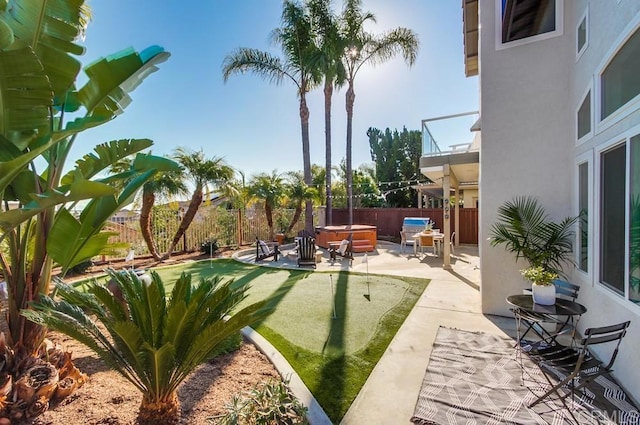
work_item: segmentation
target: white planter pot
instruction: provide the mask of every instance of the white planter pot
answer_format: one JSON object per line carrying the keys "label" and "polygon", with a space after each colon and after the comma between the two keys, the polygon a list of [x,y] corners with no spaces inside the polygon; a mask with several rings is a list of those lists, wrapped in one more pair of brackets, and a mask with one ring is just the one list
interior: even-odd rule
{"label": "white planter pot", "polygon": [[532,291],[533,299],[534,303],[542,305],[551,305],[555,304],[556,292],[555,285],[539,285],[533,282],[532,287]]}

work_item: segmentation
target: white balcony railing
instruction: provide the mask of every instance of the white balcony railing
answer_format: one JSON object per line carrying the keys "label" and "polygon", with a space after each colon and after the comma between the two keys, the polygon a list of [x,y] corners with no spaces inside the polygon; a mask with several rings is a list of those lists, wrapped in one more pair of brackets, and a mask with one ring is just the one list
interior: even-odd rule
{"label": "white balcony railing", "polygon": [[[479,151],[479,146],[474,146],[471,127],[477,120],[479,116],[479,111],[469,112],[427,119],[422,119],[422,156],[439,156],[460,153]],[[456,144],[463,138],[471,141]],[[434,137],[434,133],[438,135],[438,140]],[[441,147],[447,147],[443,150]]]}

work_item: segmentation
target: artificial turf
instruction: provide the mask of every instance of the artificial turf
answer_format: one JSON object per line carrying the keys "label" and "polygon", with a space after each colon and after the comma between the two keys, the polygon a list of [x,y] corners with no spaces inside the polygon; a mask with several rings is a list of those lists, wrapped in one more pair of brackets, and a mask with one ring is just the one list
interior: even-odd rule
{"label": "artificial turf", "polygon": [[191,273],[194,280],[215,275],[234,279],[236,285],[251,285],[245,304],[267,299],[274,310],[268,317],[253,327],[281,352],[297,372],[333,422],[338,423],[344,415],[402,323],[428,284],[427,279],[338,271],[334,272],[282,269],[256,266],[226,259],[215,259],[155,269],[166,284],[168,293],[182,272]]}

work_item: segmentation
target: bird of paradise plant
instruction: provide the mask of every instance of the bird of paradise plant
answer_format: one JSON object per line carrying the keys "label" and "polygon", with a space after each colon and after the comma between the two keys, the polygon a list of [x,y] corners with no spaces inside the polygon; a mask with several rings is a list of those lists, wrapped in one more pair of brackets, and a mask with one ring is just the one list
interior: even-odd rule
{"label": "bird of paradise plant", "polygon": [[[110,233],[102,231],[104,224],[112,214],[130,202],[138,190],[157,170],[170,170],[178,167],[173,161],[140,153],[153,143],[147,139],[122,139],[101,144],[70,167],[67,162],[78,135],[85,130],[107,123],[121,113],[131,101],[129,94],[170,55],[156,45],[139,52],[129,49],[95,61],[84,69],[89,79],[80,89],[75,84],[82,65],[76,56],[84,54],[84,48],[76,42],[83,37],[91,17],[90,10],[83,0],[5,0],[0,2],[0,197],[3,209],[0,213],[0,241],[7,248],[0,252],[0,268],[7,283],[8,301],[7,316],[8,334],[0,342],[0,382],[14,382],[7,391],[8,396],[0,404],[0,415],[17,418],[36,415],[48,406],[50,391],[41,392],[42,386],[59,381],[57,366],[49,367],[52,353],[42,348],[46,328],[25,319],[20,313],[49,292],[53,267],[60,266],[62,276],[73,266],[109,249]],[[101,174],[112,164],[130,155],[136,155],[129,169],[110,176]],[[37,386],[23,391],[22,386]]]}

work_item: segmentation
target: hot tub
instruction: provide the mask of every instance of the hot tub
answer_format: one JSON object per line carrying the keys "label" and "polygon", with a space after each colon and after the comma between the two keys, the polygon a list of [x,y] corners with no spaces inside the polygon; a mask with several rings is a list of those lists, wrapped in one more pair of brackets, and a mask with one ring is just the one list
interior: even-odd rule
{"label": "hot tub", "polygon": [[370,225],[361,225],[356,224],[352,225],[340,225],[320,227],[316,228],[316,244],[323,248],[328,249],[331,243],[338,243],[352,234],[353,248],[353,252],[370,252],[375,250],[377,237],[377,227]]}

